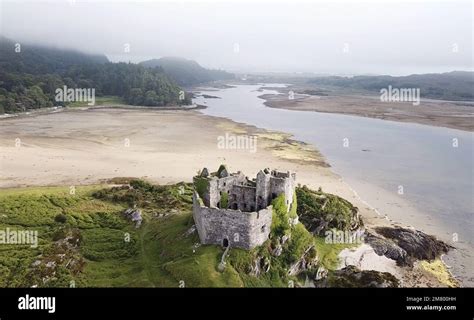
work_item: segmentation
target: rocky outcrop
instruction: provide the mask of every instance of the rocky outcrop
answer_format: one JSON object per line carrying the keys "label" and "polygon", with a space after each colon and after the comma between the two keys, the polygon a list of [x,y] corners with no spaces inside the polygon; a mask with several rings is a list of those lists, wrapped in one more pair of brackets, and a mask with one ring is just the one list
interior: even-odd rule
{"label": "rocky outcrop", "polygon": [[[44,287],[53,285],[60,279],[59,274],[62,272],[68,272],[72,275],[77,275],[82,271],[86,263],[79,251],[82,238],[79,228],[62,228],[54,233],[53,237],[54,243],[49,249],[42,254],[31,264],[29,273],[24,278],[24,282],[21,286]],[[75,282],[71,282],[68,286],[72,286]]]}
{"label": "rocky outcrop", "polygon": [[379,227],[374,230],[379,234],[393,241],[397,246],[405,251],[407,257],[405,261],[410,264],[409,258],[421,260],[434,260],[442,254],[447,253],[453,247],[441,241],[430,235],[428,235],[420,231],[416,230],[405,229],[400,227],[393,228],[387,227]]}
{"label": "rocky outcrop", "polygon": [[442,254],[447,253],[452,247],[439,240],[432,236],[417,230],[406,229],[399,227],[394,228],[388,227],[379,227],[374,230],[378,233],[367,233],[365,237],[365,242],[371,246],[378,255],[386,257],[396,261],[398,266],[413,266],[414,260],[434,260]]}
{"label": "rocky outcrop", "polygon": [[326,278],[328,275],[328,270],[322,266],[319,266],[319,267],[316,274],[315,279],[316,280],[320,280]]}
{"label": "rocky outcrop", "polygon": [[373,248],[375,253],[380,256],[384,256],[388,258],[396,261],[398,266],[411,265],[413,261],[407,256],[407,252],[391,240],[383,238],[384,237],[377,236],[371,233],[367,233],[365,237],[365,242]]}
{"label": "rocky outcrop", "polygon": [[371,270],[367,271],[363,271],[354,266],[349,266],[342,269],[331,272],[328,277],[316,283],[318,287],[326,287],[349,288],[392,288],[400,286],[397,278],[388,272],[380,272]]}
{"label": "rocky outcrop", "polygon": [[290,276],[294,276],[299,274],[304,271],[307,271],[312,269],[316,266],[319,261],[317,254],[315,254],[315,247],[313,246],[309,246],[305,251],[303,255],[298,260],[291,264],[288,270],[288,275]]}
{"label": "rocky outcrop", "polygon": [[131,221],[135,223],[135,227],[138,228],[139,228],[141,224],[143,219],[142,217],[141,210],[134,208],[129,208],[124,211],[124,217]]}
{"label": "rocky outcrop", "polygon": [[283,250],[283,249],[282,245],[278,244],[272,251],[272,255],[276,257],[278,257],[282,254]]}
{"label": "rocky outcrop", "polygon": [[258,256],[258,257],[254,259],[251,269],[249,274],[257,277],[261,274],[269,271],[271,266],[271,263],[269,259],[265,257]]}
{"label": "rocky outcrop", "polygon": [[334,195],[325,193],[321,191],[315,191],[311,190],[305,186],[301,188],[296,188],[296,192],[298,200],[298,212],[299,220],[303,223],[307,230],[316,235],[324,236],[326,231],[334,229],[345,231],[353,231],[359,229],[363,224],[362,220],[357,207],[354,207],[351,203],[344,199]]}

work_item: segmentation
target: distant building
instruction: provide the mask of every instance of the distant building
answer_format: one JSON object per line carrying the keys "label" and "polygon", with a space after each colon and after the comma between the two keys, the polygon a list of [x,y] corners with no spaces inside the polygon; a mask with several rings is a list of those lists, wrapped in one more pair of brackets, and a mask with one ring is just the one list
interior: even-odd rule
{"label": "distant building", "polygon": [[198,176],[193,177],[194,188],[193,203],[193,217],[202,244],[216,244],[225,247],[229,246],[250,249],[262,244],[268,239],[272,221],[272,200],[283,193],[287,207],[291,208],[294,194],[296,174],[288,172],[280,172],[266,169],[258,172],[256,179],[248,180],[240,171],[231,175],[225,166],[221,166],[217,172],[211,174],[205,167]]}

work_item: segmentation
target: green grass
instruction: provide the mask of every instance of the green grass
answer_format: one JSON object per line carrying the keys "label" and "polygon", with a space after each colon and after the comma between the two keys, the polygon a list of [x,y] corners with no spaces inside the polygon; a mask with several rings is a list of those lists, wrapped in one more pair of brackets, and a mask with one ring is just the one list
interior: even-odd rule
{"label": "green grass", "polygon": [[[298,200],[298,207],[297,212],[299,219],[305,226],[309,230],[313,232],[319,229],[318,235],[323,236],[326,231],[334,229],[344,231],[350,231],[358,228],[364,224],[358,214],[358,209],[352,205],[349,201],[335,195],[330,194],[320,191],[314,191],[305,186],[295,188]],[[325,228],[318,227],[325,222]]]}
{"label": "green grass", "polygon": [[220,201],[220,208],[227,209],[228,207],[228,193],[224,191],[221,196]]}
{"label": "green grass", "polygon": [[335,270],[339,265],[339,260],[338,255],[343,249],[348,248],[355,246],[350,244],[340,244],[326,243],[324,237],[315,236],[315,241],[316,248],[320,260],[320,264],[329,270]]}
{"label": "green grass", "polygon": [[285,203],[285,198],[283,194],[282,194],[276,198],[272,201],[273,211],[271,230],[272,236],[276,237],[290,234],[290,224],[288,220],[289,217],[287,207]]}
{"label": "green grass", "polygon": [[205,194],[207,191],[209,187],[209,181],[208,179],[204,177],[199,177],[197,176],[193,178],[193,180],[195,187],[196,191],[200,197],[202,199],[203,199]]}
{"label": "green grass", "polygon": [[[139,194],[142,190],[135,184],[138,194],[126,196],[124,191],[119,188],[105,188],[98,186],[76,187],[76,194],[70,195],[68,187],[57,187],[10,189],[0,191],[0,229],[28,229],[37,230],[39,235],[39,245],[35,250],[28,245],[0,245],[0,287],[33,286],[39,279],[28,276],[33,272],[32,263],[47,252],[52,250],[55,236],[64,228],[79,230],[82,240],[78,252],[86,264],[79,274],[74,275],[64,268],[58,268],[58,279],[50,282],[43,286],[69,286],[72,279],[78,287],[176,287],[183,281],[186,286],[241,287],[243,283],[231,265],[223,273],[217,272],[217,266],[223,252],[221,248],[216,246],[195,246],[199,241],[196,235],[185,236],[187,230],[192,226],[191,203],[191,193],[189,185],[181,184],[168,187],[157,187],[144,184],[139,187],[149,190],[143,194]],[[145,222],[140,229],[135,229],[133,225],[121,216],[121,212],[128,207],[130,198],[142,205]],[[67,219],[66,224],[55,222],[55,216],[62,213]],[[155,218],[154,213],[169,213],[173,210],[177,211],[163,218]],[[152,199],[151,203],[145,204],[148,199]],[[98,194],[105,199],[97,198]]]}
{"label": "green grass", "polygon": [[[101,105],[127,105],[127,104],[121,97],[117,96],[96,96],[95,99],[95,104],[96,106]],[[89,106],[87,101],[75,101],[68,104],[68,107],[87,107]]]}
{"label": "green grass", "polygon": [[[28,188],[3,190],[0,193],[0,229],[24,229],[38,231],[39,243],[38,248],[32,248],[28,245],[1,245],[0,266],[0,286],[7,286],[11,287],[22,286],[42,285],[37,278],[32,275],[39,272],[31,266],[33,262],[40,259],[55,259],[59,254],[63,253],[62,249],[54,246],[54,241],[60,231],[66,229],[79,231],[82,237],[82,244],[74,254],[81,255],[86,261],[90,258],[97,257],[101,254],[114,259],[125,256],[128,249],[103,246],[104,242],[109,244],[126,230],[133,229],[121,216],[120,212],[124,209],[123,205],[101,201],[91,197],[91,193],[101,186],[88,186],[86,187],[76,187],[75,194],[70,194],[69,187]],[[84,279],[67,272],[61,264],[56,271],[55,279],[51,280],[46,286],[68,286],[72,279],[79,283],[84,283]],[[65,224],[57,222],[54,218],[59,214],[63,214],[67,219]]]}
{"label": "green grass", "polygon": [[[77,186],[73,195],[68,187],[53,187],[6,189],[0,190],[0,228],[38,230],[39,242],[38,248],[32,248],[28,245],[0,245],[0,287],[29,287],[33,285],[43,286],[68,287],[73,280],[76,287],[178,287],[181,283],[188,287],[287,287],[289,280],[302,280],[287,275],[288,267],[298,259],[310,245],[314,245],[322,265],[332,269],[337,263],[337,254],[345,246],[325,244],[323,238],[313,237],[301,223],[294,226],[288,225],[288,217],[296,217],[296,204],[288,213],[283,199],[279,197],[273,201],[274,211],[274,223],[270,239],[264,245],[249,251],[234,248],[228,253],[226,269],[222,273],[217,270],[223,251],[219,246],[202,246],[196,233],[186,235],[193,223],[192,214],[192,185],[183,183],[167,186],[156,186],[143,181],[130,180],[132,187]],[[141,209],[144,220],[139,230],[122,216],[122,211],[134,205]],[[257,277],[249,273],[258,257],[270,261],[271,269]],[[278,257],[272,256],[271,251],[276,239],[284,234],[292,237],[285,243],[282,255]],[[65,237],[72,234],[77,235],[79,246],[73,249],[66,249],[61,244]],[[37,260],[58,262],[53,272],[44,266],[36,267],[32,265]],[[51,276],[48,282],[42,284],[42,278],[46,275]],[[75,261],[75,268],[66,265],[69,260]],[[67,221],[55,220],[58,215],[63,215]],[[66,255],[65,262],[59,259],[62,253]]]}

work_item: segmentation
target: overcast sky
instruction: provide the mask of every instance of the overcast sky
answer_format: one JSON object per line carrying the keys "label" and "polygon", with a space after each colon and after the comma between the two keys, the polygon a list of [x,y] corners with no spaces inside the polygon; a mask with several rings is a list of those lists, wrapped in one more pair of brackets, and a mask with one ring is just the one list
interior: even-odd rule
{"label": "overcast sky", "polygon": [[1,0],[1,34],[18,42],[33,42],[105,54],[113,61],[138,61],[165,56],[179,56],[195,60],[206,67],[245,72],[309,72],[339,74],[358,74],[371,73],[396,75],[473,69],[472,53],[472,5],[470,1],[403,1],[399,0],[363,1],[263,1],[209,1],[176,0],[172,1],[83,1],[79,0],[45,1],[17,1]]}

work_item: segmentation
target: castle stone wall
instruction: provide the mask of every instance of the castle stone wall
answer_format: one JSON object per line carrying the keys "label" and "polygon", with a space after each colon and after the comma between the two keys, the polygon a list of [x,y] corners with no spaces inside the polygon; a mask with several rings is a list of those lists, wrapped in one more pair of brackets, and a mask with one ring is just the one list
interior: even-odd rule
{"label": "castle stone wall", "polygon": [[287,176],[282,176],[280,173],[280,176],[270,176],[270,185],[271,199],[273,199],[280,194],[284,194],[285,198],[285,202],[288,207],[289,208],[293,200],[294,190],[295,186],[295,182],[294,178],[288,179]]}
{"label": "castle stone wall", "polygon": [[250,249],[262,244],[267,240],[270,232],[272,217],[272,207],[270,206],[257,212],[244,212],[237,210],[211,208],[201,205],[199,199],[199,195],[194,191],[193,200],[193,217],[202,244],[209,244],[224,245],[225,240],[229,246],[246,249]]}
{"label": "castle stone wall", "polygon": [[257,174],[256,181],[257,188],[256,192],[256,196],[257,208],[260,209],[267,207],[270,203],[271,202],[270,185],[270,175],[263,173],[263,171],[261,171]]}
{"label": "castle stone wall", "polygon": [[[216,173],[209,175],[208,170],[203,168],[204,175],[194,178],[196,188],[198,182],[199,191],[202,195],[202,200],[198,193],[194,191],[193,202],[193,216],[200,239],[203,244],[228,245],[248,249],[263,244],[268,238],[270,231],[272,219],[272,210],[271,201],[279,195],[284,194],[286,204],[290,209],[293,199],[296,177],[295,173],[264,170],[259,172],[255,180],[250,180],[241,173],[230,174],[225,170],[220,170]],[[227,208],[221,208],[221,198],[225,191],[228,195]],[[199,179],[206,179],[206,190],[202,190],[204,185]]]}
{"label": "castle stone wall", "polygon": [[229,195],[229,208],[231,209],[244,211],[249,212],[256,211],[256,206],[255,202],[256,194],[256,188],[248,186],[234,185]]}
{"label": "castle stone wall", "polygon": [[243,174],[236,174],[225,177],[221,178],[214,177],[210,178],[209,183],[209,203],[204,202],[210,207],[217,207],[221,197],[221,193],[224,192],[230,193],[230,192],[234,186],[244,183],[247,180]]}

